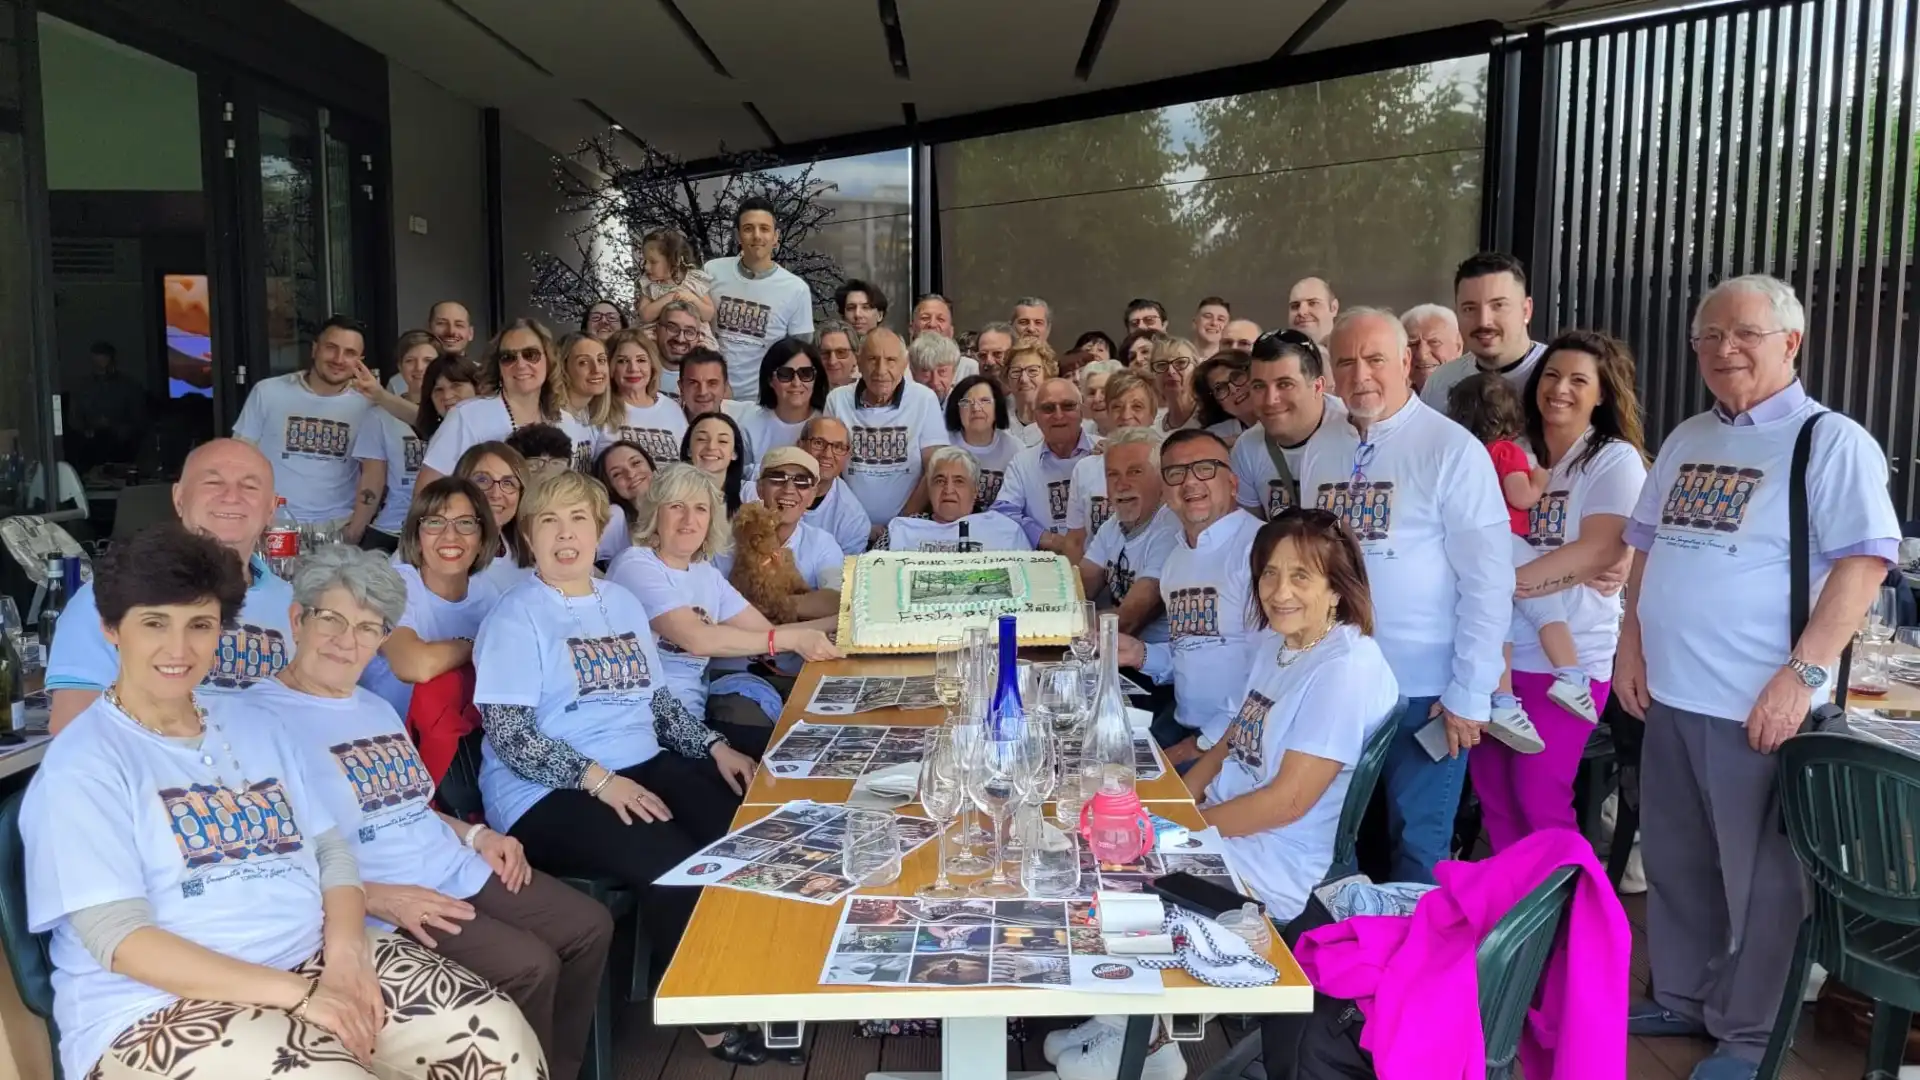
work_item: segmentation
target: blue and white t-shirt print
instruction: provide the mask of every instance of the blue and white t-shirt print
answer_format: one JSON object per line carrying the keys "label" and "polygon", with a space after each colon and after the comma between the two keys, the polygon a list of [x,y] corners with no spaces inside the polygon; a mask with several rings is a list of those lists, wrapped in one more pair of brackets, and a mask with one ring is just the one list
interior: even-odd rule
{"label": "blue and white t-shirt print", "polygon": [[[595,597],[565,597],[535,577],[507,592],[483,623],[474,648],[477,705],[510,705],[535,709],[540,733],[563,742],[607,769],[618,770],[647,761],[660,752],[652,710],[652,695],[665,689],[664,675],[645,611],[630,591],[610,582],[594,581]],[[524,778],[496,756],[491,739],[485,745],[480,781],[489,824],[503,833],[549,789]]]}
{"label": "blue and white t-shirt print", "polygon": [[357,429],[375,418],[368,414],[376,409],[351,388],[329,396],[310,391],[302,374],[296,373],[263,380],[254,386],[233,429],[235,436],[255,444],[273,467],[277,492],[287,498],[289,511],[301,522],[333,521],[352,514],[360,467],[353,453]]}

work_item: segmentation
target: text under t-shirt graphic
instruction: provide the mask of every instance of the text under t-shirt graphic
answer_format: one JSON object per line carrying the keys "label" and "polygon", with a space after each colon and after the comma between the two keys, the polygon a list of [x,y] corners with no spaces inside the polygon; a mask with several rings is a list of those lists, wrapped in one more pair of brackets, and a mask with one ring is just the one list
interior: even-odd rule
{"label": "text under t-shirt graphic", "polygon": [[[224,785],[195,784],[185,788],[165,788],[157,791],[186,867],[195,870],[224,863],[244,864],[249,860],[293,853],[303,847],[303,839],[287,794],[278,778],[268,778],[237,791]],[[200,895],[205,881],[191,878],[181,884],[184,896]]]}
{"label": "text under t-shirt graphic", "polygon": [[1249,691],[1238,713],[1232,722],[1226,735],[1230,755],[1252,770],[1259,771],[1263,764],[1263,746],[1264,724],[1273,704],[1272,700],[1257,691]]}
{"label": "text under t-shirt graphic", "polygon": [[297,455],[342,459],[348,455],[352,437],[351,425],[339,421],[317,417],[289,416],[286,423],[281,458],[285,459]]}
{"label": "text under t-shirt graphic", "polygon": [[422,763],[411,740],[403,734],[393,733],[358,739],[328,747],[343,774],[353,786],[356,801],[367,821],[360,830],[361,842],[373,842],[379,829],[392,821],[375,821],[374,816],[409,803],[422,810],[434,791],[431,775]]}
{"label": "text under t-shirt graphic", "polygon": [[1394,484],[1389,481],[1367,482],[1356,483],[1344,482],[1319,484],[1317,491],[1317,507],[1331,512],[1342,518],[1361,542],[1385,540],[1390,534]]}
{"label": "text under t-shirt graphic", "polygon": [[1547,491],[1538,503],[1528,509],[1529,527],[1526,539],[1531,546],[1537,549],[1554,549],[1564,545],[1568,516],[1569,490]]}
{"label": "text under t-shirt graphic", "polygon": [[202,684],[224,689],[245,689],[260,681],[274,677],[285,667],[290,657],[284,639],[278,630],[242,622],[232,629],[223,630],[214,657],[213,664]]}
{"label": "text under t-shirt graphic", "polygon": [[850,456],[852,465],[870,468],[904,466],[907,462],[909,428],[902,426],[877,428],[856,426],[851,431],[852,452]]}
{"label": "text under t-shirt graphic", "polygon": [[756,339],[764,339],[767,335],[767,329],[771,310],[769,306],[734,296],[722,296],[716,305],[715,324],[719,332],[742,335]]}
{"label": "text under t-shirt graphic", "polygon": [[627,632],[619,635],[594,638],[569,638],[567,642],[580,697],[595,693],[623,693],[647,689],[651,686],[651,674],[638,638],[634,632]]}
{"label": "text under t-shirt graphic", "polygon": [[1744,523],[1744,516],[1764,475],[1762,470],[1704,463],[1681,464],[1662,507],[1661,525],[1702,532],[1736,534]]}
{"label": "text under t-shirt graphic", "polygon": [[1165,598],[1170,640],[1177,645],[1187,638],[1220,638],[1219,593],[1211,586],[1175,589]]}

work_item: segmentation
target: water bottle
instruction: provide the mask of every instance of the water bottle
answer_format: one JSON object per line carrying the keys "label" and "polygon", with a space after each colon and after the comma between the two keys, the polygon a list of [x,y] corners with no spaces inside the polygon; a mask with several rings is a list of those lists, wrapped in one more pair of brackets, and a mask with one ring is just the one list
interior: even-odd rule
{"label": "water bottle", "polygon": [[46,594],[40,610],[38,628],[40,640],[46,656],[51,656],[53,637],[58,619],[68,600],[65,567],[65,559],[58,553],[47,555],[44,562],[44,573]]}
{"label": "water bottle", "polygon": [[964,519],[958,523],[958,538],[955,549],[957,553],[980,553],[983,549],[982,543],[971,539],[969,525]]}
{"label": "water bottle", "polygon": [[1104,863],[1131,864],[1153,847],[1154,829],[1137,795],[1133,733],[1127,717],[1118,664],[1118,615],[1110,613],[1099,616],[1100,646],[1100,675],[1088,732],[1083,745],[1083,783],[1091,785],[1093,789],[1080,813],[1080,829],[1095,857]]}
{"label": "water bottle", "polygon": [[286,497],[278,497],[275,514],[262,539],[262,549],[270,570],[273,574],[284,579],[289,577],[292,565],[300,554],[300,527],[288,507]]}
{"label": "water bottle", "polygon": [[1018,738],[1024,726],[1025,715],[1019,685],[1019,671],[1017,657],[1017,623],[1014,615],[1001,615],[998,620],[999,634],[998,645],[997,684],[989,709],[987,719],[990,737],[996,739]]}

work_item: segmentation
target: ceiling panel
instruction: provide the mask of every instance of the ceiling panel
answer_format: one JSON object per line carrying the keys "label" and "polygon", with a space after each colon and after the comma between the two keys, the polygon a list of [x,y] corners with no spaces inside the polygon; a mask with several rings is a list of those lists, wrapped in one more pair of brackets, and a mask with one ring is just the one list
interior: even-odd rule
{"label": "ceiling panel", "polygon": [[767,146],[767,140],[744,107],[737,102],[719,101],[666,103],[655,96],[634,93],[624,99],[595,99],[597,103],[630,130],[666,152],[687,160],[702,158],[715,154],[723,144],[730,149],[753,149]]}
{"label": "ceiling panel", "polygon": [[549,92],[551,80],[464,19],[438,4],[412,4],[401,17],[391,0],[294,0],[297,6],[405,66],[415,69],[445,88],[480,105],[496,105],[519,96]]}
{"label": "ceiling panel", "polygon": [[758,101],[784,93],[798,93],[823,98],[854,99],[877,90],[898,95],[876,3],[844,0],[679,0],[679,7],[730,72],[754,91],[742,98]]}
{"label": "ceiling panel", "polygon": [[1179,0],[1178,26],[1170,25],[1163,0],[1121,0],[1090,78],[1083,86],[1090,89],[1133,84],[1269,59],[1319,6],[1322,0]]}
{"label": "ceiling panel", "polygon": [[1543,6],[1543,0],[1424,0],[1415,4],[1404,0],[1348,0],[1306,43],[1301,52],[1310,52],[1408,34],[1437,30],[1483,20],[1516,22],[1531,16]]}
{"label": "ceiling panel", "polygon": [[889,94],[877,93],[860,98],[826,101],[816,97],[761,91],[753,101],[784,142],[795,142],[899,126],[905,122],[900,102],[905,99],[908,83],[900,82],[901,90]]}
{"label": "ceiling panel", "polygon": [[1084,88],[1072,75],[1098,0],[901,0],[897,3],[912,74],[916,104],[923,117],[1043,99],[1077,92]]}
{"label": "ceiling panel", "polygon": [[[642,0],[609,3],[599,0],[457,0],[466,10],[557,74],[566,86],[579,90],[573,96],[598,97],[594,90],[644,87],[657,95],[669,87],[671,99],[734,98],[732,83],[718,75],[658,3]],[[422,0],[413,0],[404,7],[426,6]]]}

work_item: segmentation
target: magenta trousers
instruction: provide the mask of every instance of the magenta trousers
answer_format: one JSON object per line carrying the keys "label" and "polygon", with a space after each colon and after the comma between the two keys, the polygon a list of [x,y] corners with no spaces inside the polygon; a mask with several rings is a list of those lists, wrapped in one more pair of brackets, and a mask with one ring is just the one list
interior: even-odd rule
{"label": "magenta trousers", "polygon": [[[1512,688],[1546,746],[1536,755],[1520,755],[1492,738],[1483,739],[1469,757],[1470,778],[1482,809],[1482,821],[1492,853],[1498,853],[1530,833],[1549,828],[1577,829],[1572,789],[1583,754],[1595,726],[1555,705],[1545,693],[1553,680],[1552,674],[1513,671]],[[1593,679],[1590,689],[1597,710],[1604,711],[1611,682]]]}

